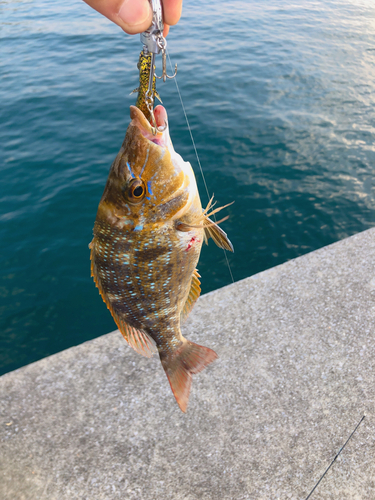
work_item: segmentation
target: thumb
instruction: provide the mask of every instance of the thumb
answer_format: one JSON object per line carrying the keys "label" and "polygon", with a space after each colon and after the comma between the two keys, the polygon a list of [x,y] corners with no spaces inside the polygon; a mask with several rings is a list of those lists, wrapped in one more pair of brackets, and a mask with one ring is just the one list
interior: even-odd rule
{"label": "thumb", "polygon": [[118,16],[123,25],[119,24],[127,33],[131,34],[140,33],[148,29],[152,22],[152,11],[148,0],[123,0],[122,4],[118,13]]}
{"label": "thumb", "polygon": [[152,22],[152,11],[148,0],[83,0],[89,5],[110,20],[122,28],[126,33],[131,34],[141,33],[149,28]]}

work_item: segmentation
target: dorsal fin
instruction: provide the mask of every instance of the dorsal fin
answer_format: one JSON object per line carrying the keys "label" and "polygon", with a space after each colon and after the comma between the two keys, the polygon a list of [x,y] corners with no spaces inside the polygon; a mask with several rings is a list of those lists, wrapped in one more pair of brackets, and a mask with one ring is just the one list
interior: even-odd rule
{"label": "dorsal fin", "polygon": [[111,303],[108,299],[97,277],[97,271],[93,256],[94,246],[94,239],[89,246],[91,250],[90,258],[91,260],[91,275],[93,278],[103,300],[110,311],[115,322],[124,338],[136,352],[146,357],[150,358],[157,350],[154,342],[148,334],[131,326],[124,321],[120,319],[114,310]]}
{"label": "dorsal fin", "polygon": [[183,309],[181,313],[181,322],[185,321],[191,311],[201,292],[200,283],[200,279],[199,281],[200,276],[196,268],[192,276],[190,289],[189,294],[185,303]]}
{"label": "dorsal fin", "polygon": [[207,239],[210,237],[214,240],[215,244],[219,247],[232,252],[234,251],[232,244],[228,238],[226,233],[214,222],[206,216],[203,221],[204,231],[205,236]]}

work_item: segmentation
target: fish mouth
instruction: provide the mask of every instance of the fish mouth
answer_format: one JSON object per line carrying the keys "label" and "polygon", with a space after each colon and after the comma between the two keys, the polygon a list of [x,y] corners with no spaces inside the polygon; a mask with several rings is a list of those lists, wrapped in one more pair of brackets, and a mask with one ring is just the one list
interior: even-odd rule
{"label": "fish mouth", "polygon": [[[156,134],[153,133],[154,129],[141,110],[135,106],[130,106],[130,116],[132,120],[132,124],[138,128],[141,133],[146,139],[155,144],[164,148],[173,148],[170,137],[169,132],[167,112],[162,105],[158,105],[154,110],[154,114],[157,128]],[[159,129],[163,129],[160,132]]]}

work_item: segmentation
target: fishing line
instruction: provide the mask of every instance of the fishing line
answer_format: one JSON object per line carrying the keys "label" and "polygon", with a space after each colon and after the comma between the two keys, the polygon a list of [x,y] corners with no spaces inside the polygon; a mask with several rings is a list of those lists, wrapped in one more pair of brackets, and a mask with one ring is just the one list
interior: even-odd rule
{"label": "fishing line", "polygon": [[318,481],[305,500],[308,500],[311,496],[312,494],[320,483],[331,467],[343,450],[354,434],[362,422],[365,418],[365,414],[360,420],[344,444],[340,449],[323,474]]}
{"label": "fishing line", "polygon": [[[177,79],[177,75],[172,79],[174,79],[176,87],[184,114],[189,132],[200,170],[208,199],[209,200],[211,199],[203,171],[197,150],[188,118],[182,98],[180,90],[178,84]],[[224,248],[223,250],[226,261],[233,284],[234,280],[227,253]],[[173,68],[168,50],[166,49],[167,54],[170,66],[173,73]],[[214,213],[213,217],[216,224],[216,215]]]}

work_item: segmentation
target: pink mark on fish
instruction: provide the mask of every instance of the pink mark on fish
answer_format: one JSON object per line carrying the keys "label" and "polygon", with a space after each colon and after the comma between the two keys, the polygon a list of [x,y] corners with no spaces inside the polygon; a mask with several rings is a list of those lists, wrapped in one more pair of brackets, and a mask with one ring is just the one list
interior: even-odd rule
{"label": "pink mark on fish", "polygon": [[195,243],[199,243],[201,241],[196,237],[192,237],[188,244],[188,245],[185,251],[189,251]]}

